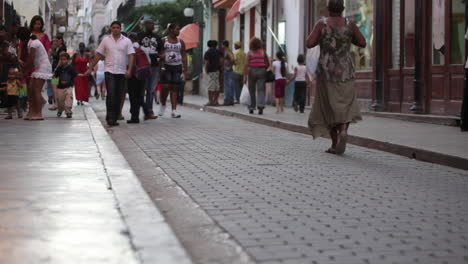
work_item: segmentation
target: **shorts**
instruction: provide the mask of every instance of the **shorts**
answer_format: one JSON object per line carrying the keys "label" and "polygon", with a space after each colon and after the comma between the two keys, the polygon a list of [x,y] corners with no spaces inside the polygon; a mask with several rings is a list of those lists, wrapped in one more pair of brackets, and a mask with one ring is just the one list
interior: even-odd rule
{"label": "shorts", "polygon": [[220,90],[220,84],[219,77],[220,73],[217,71],[215,72],[211,72],[207,73],[208,78],[208,91],[212,92],[216,92]]}
{"label": "shorts", "polygon": [[275,97],[278,98],[284,98],[285,95],[286,79],[278,79],[276,80],[275,81]]}
{"label": "shorts", "polygon": [[102,84],[105,80],[105,76],[104,72],[97,72],[96,75],[96,83],[97,85]]}
{"label": "shorts", "polygon": [[182,65],[175,65],[177,66],[171,65],[165,65],[165,71],[161,72],[161,80],[160,80],[162,84],[169,84],[178,85],[182,83]]}
{"label": "shorts", "polygon": [[20,96],[14,95],[7,95],[6,102],[6,106],[7,108],[14,107],[18,105],[19,97]]}

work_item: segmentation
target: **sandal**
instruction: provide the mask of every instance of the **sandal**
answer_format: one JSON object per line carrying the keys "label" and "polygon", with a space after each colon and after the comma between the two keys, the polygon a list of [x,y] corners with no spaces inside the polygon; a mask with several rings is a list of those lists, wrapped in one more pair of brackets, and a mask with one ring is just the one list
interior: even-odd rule
{"label": "sandal", "polygon": [[347,137],[348,136],[346,132],[347,131],[342,131],[344,132],[340,132],[338,136],[338,143],[336,147],[336,154],[340,155],[344,153],[346,149]]}
{"label": "sandal", "polygon": [[336,150],[332,148],[327,149],[325,152],[331,154],[336,154]]}

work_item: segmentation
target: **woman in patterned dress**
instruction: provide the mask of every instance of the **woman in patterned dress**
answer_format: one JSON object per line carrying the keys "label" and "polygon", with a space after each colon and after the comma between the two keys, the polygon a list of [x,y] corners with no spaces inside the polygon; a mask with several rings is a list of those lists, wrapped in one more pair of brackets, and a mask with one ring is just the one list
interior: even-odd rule
{"label": "woman in patterned dress", "polygon": [[312,111],[309,117],[308,124],[314,139],[328,133],[332,140],[332,146],[325,152],[336,154],[343,154],[346,148],[347,136],[347,131],[350,123],[362,120],[357,98],[354,82],[355,78],[355,70],[351,55],[351,43],[361,48],[366,47],[366,41],[356,25],[356,24],[343,17],[344,5],[343,0],[328,0],[329,17],[325,17],[318,21],[307,41],[307,47],[310,48],[320,45],[321,52],[317,72],[317,89]]}

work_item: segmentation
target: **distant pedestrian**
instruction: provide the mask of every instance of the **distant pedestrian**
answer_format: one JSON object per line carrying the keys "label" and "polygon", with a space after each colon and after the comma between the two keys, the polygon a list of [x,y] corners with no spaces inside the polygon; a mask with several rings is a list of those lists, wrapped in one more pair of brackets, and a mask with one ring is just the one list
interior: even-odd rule
{"label": "distant pedestrian", "polygon": [[209,40],[208,45],[209,49],[205,52],[204,57],[205,72],[207,73],[208,91],[208,102],[205,106],[219,106],[218,99],[220,89],[220,76],[221,66],[223,63],[223,56],[220,50],[217,49],[218,43],[216,40]]}
{"label": "distant pedestrian", "polygon": [[356,24],[343,17],[344,5],[343,0],[330,0],[327,5],[330,15],[319,20],[307,40],[307,47],[312,48],[319,44],[321,53],[317,70],[317,89],[313,107],[309,119],[309,127],[314,138],[316,138],[328,133],[332,140],[332,145],[326,152],[330,153],[343,154],[346,148],[348,127],[351,122],[356,122],[362,119],[357,99],[356,89],[354,84],[355,76],[355,70],[351,54],[351,43],[362,48],[366,47],[366,41],[356,25]]}
{"label": "distant pedestrian", "polygon": [[305,108],[306,98],[307,86],[312,82],[307,72],[307,69],[305,65],[305,55],[299,54],[297,60],[298,65],[294,69],[294,73],[293,77],[288,81],[290,82],[295,81],[295,87],[293,99],[293,107],[296,112],[300,111],[300,113],[304,113]]}
{"label": "distant pedestrian", "polygon": [[57,105],[57,117],[61,117],[64,110],[67,118],[72,118],[73,96],[73,89],[75,77],[80,76],[84,76],[84,73],[78,74],[77,72],[71,64],[70,56],[67,52],[60,53],[60,61],[54,74],[54,78],[58,78],[58,83],[56,91]]}
{"label": "distant pedestrian", "polygon": [[[152,119],[156,119],[156,116],[151,116],[147,105],[144,100],[145,88],[145,79],[138,78],[137,74],[138,66],[141,65],[150,66],[150,59],[149,54],[144,51],[138,42],[138,36],[134,33],[130,33],[128,37],[132,41],[135,52],[135,61],[134,65],[129,65],[132,70],[132,74],[128,81],[128,91],[130,102],[130,107],[131,119],[126,121],[129,124],[135,124],[140,122],[139,117],[141,107],[145,115],[145,120]],[[146,77],[151,79],[151,76]],[[148,70],[152,70],[149,67]],[[151,100],[151,104],[153,103]]]}
{"label": "distant pedestrian", "polygon": [[240,95],[242,90],[243,84],[244,72],[246,60],[246,53],[243,51],[241,42],[236,42],[235,44],[234,61],[234,70],[233,79],[235,95],[235,104],[239,104],[240,102]]}
{"label": "distant pedestrian", "polygon": [[120,114],[121,102],[124,92],[124,86],[126,82],[126,78],[130,78],[131,74],[131,68],[126,65],[134,65],[134,54],[135,52],[131,41],[121,34],[121,23],[115,20],[111,25],[111,35],[104,37],[96,51],[96,57],[90,64],[87,74],[91,73],[93,68],[104,55],[105,57],[105,78],[107,90],[106,107],[107,112],[106,117],[107,124],[110,126],[117,126],[118,124],[117,120]]}
{"label": "distant pedestrian", "polygon": [[280,51],[276,53],[276,60],[273,62],[272,69],[275,75],[275,84],[274,82],[275,88],[276,109],[276,113],[284,112],[284,99],[285,95],[286,79],[287,71],[286,64],[283,52]]}
{"label": "distant pedestrian", "polygon": [[72,60],[73,65],[75,69],[80,75],[75,78],[75,90],[77,102],[78,105],[83,105],[83,102],[88,102],[90,96],[89,79],[89,75],[81,75],[86,72],[88,67],[87,66],[90,62],[88,53],[86,53],[86,48],[85,43],[81,42],[79,45],[79,52],[74,54]]}
{"label": "distant pedestrian", "polygon": [[[52,69],[55,71],[58,66],[60,59],[60,54],[64,52],[67,52],[67,48],[61,35],[57,35],[54,39],[52,43],[52,47],[50,51],[51,58],[52,64]],[[48,109],[52,111],[56,111],[58,107],[57,102],[57,91],[58,79],[57,77],[53,77],[51,81],[51,83],[54,99],[53,97],[54,104],[53,106]]]}
{"label": "distant pedestrian", "polygon": [[7,96],[6,99],[7,115],[4,119],[13,119],[13,114],[14,110],[17,110],[18,118],[22,118],[22,110],[19,105],[19,91],[22,86],[18,78],[18,72],[19,74],[18,68],[11,67],[8,72],[8,80],[4,83],[2,83],[2,87],[0,87],[0,91],[1,90],[5,91]]}
{"label": "distant pedestrian", "polygon": [[161,81],[163,85],[161,93],[161,105],[159,113],[159,116],[163,116],[166,108],[166,100],[170,92],[170,97],[172,109],[171,116],[174,118],[180,118],[181,116],[177,110],[177,101],[178,87],[183,80],[187,78],[187,58],[185,44],[183,40],[178,37],[180,32],[180,25],[171,23],[168,26],[169,35],[164,39],[162,61],[161,59],[160,65],[164,65],[161,68]]}
{"label": "distant pedestrian", "polygon": [[155,90],[160,80],[159,56],[162,50],[163,46],[162,39],[158,34],[154,32],[154,21],[150,19],[146,19],[144,22],[145,30],[138,34],[139,43],[142,47],[142,49],[148,52],[151,62],[151,77],[146,79],[144,83],[146,94],[146,107],[148,110],[148,114],[144,117],[147,119],[156,119],[153,109],[153,100],[155,100],[157,105],[159,102],[159,98],[158,93],[155,93]]}
{"label": "distant pedestrian", "polygon": [[38,40],[36,36],[30,33],[28,29],[23,27],[19,29],[18,36],[23,43],[27,42],[28,52],[28,58],[24,65],[23,72],[27,74],[34,66],[34,70],[31,75],[31,79],[28,85],[28,97],[30,105],[28,114],[25,120],[44,120],[42,113],[43,106],[46,102],[41,93],[44,83],[52,78],[52,67],[49,60],[49,56],[42,43]]}
{"label": "distant pedestrian", "polygon": [[224,101],[223,105],[230,106],[234,105],[234,83],[233,74],[234,74],[233,70],[234,60],[235,62],[234,56],[231,50],[230,49],[230,45],[229,41],[225,40],[222,45],[223,46],[224,66]]}
{"label": "distant pedestrian", "polygon": [[258,38],[254,37],[250,42],[249,49],[247,56],[247,61],[246,66],[244,72],[244,83],[247,83],[248,79],[248,84],[251,101],[249,107],[249,113],[253,114],[255,109],[258,108],[258,114],[262,116],[265,105],[265,93],[266,71],[270,66],[269,60],[263,48],[263,42]]}
{"label": "distant pedestrian", "polygon": [[96,87],[98,95],[97,96],[97,100],[99,97],[103,100],[105,100],[106,96],[106,92],[105,73],[105,68],[104,61],[105,57],[101,57],[94,69],[95,70],[96,82]]}

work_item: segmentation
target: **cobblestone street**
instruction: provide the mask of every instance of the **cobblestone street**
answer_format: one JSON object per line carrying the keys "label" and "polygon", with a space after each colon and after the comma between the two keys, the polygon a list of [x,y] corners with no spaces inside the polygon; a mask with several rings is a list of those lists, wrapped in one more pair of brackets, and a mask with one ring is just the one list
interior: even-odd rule
{"label": "cobblestone street", "polygon": [[[182,107],[182,119],[173,119],[166,113],[165,117],[131,126],[121,123],[120,127],[108,130],[120,149],[125,143],[125,138],[132,141],[193,199],[223,229],[230,234],[255,261],[263,264],[286,263],[425,263],[468,263],[468,172],[412,160],[403,157],[350,145],[343,157],[323,153],[329,145],[329,140],[321,139],[315,141],[309,136],[227,117]],[[93,102],[93,107],[102,121],[104,106],[102,102]]]}

